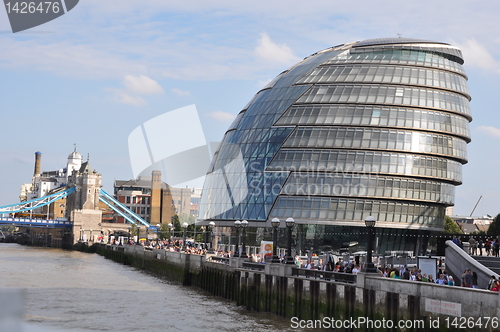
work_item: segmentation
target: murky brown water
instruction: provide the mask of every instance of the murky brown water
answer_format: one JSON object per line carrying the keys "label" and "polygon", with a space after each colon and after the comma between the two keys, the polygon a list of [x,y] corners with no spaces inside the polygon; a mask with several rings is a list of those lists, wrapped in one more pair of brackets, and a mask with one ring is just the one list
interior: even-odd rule
{"label": "murky brown water", "polygon": [[84,332],[93,331],[241,331],[298,331],[290,327],[290,320],[264,313],[252,313],[238,307],[232,302],[211,296],[194,288],[182,286],[162,280],[129,267],[112,262],[98,255],[55,249],[34,248],[12,244],[0,244],[0,288],[20,288],[24,290],[25,310],[25,330],[30,332],[35,330]]}

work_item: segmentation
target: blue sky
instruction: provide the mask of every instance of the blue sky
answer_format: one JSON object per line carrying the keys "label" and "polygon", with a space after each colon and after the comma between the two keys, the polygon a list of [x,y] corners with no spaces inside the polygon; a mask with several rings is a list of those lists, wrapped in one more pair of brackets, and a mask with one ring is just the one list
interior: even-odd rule
{"label": "blue sky", "polygon": [[234,117],[264,84],[306,56],[334,45],[372,38],[401,36],[447,42],[462,49],[472,97],[471,107],[474,120],[471,124],[472,142],[468,146],[469,163],[463,167],[463,185],[457,188],[455,214],[469,215],[479,197],[483,196],[474,215],[499,214],[500,189],[499,173],[500,116],[496,110],[500,73],[500,2],[444,1],[355,1],[246,1],[82,0],[73,10],[56,20],[17,34],[11,32],[5,10],[0,9],[0,109],[2,117],[0,156],[0,206],[17,202],[21,184],[31,181],[35,151],[42,151],[42,171],[63,168],[75,142],[81,155],[90,154],[91,166],[103,175],[104,189],[111,192],[114,179],[128,179],[133,177],[128,154],[127,138],[132,130],[151,118],[187,105],[196,104],[208,141],[219,141]]}

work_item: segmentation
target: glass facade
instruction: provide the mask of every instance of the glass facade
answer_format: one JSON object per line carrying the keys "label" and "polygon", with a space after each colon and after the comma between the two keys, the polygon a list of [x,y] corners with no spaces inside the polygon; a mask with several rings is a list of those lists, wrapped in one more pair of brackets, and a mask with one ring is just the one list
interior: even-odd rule
{"label": "glass facade", "polygon": [[305,229],[364,227],[364,219],[370,215],[376,218],[378,227],[406,232],[426,232],[442,230],[446,207],[454,204],[454,187],[462,183],[461,166],[467,163],[466,145],[470,140],[469,123],[472,119],[469,105],[470,97],[460,49],[444,43],[401,38],[391,38],[362,41],[333,47],[314,54],[279,75],[265,87],[243,108],[227,131],[208,171],[200,205],[200,219],[204,222],[215,221],[218,226],[232,226],[235,220],[248,220],[251,227],[270,227],[271,218],[292,218]]}

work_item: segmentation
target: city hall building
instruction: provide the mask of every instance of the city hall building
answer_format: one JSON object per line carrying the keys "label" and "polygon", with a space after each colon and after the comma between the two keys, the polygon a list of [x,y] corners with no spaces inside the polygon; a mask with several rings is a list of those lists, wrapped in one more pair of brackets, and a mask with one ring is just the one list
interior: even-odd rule
{"label": "city hall building", "polygon": [[[255,227],[255,241],[270,228],[272,218],[284,219],[291,217],[295,220],[294,243],[302,250],[312,247],[322,250],[335,249],[366,242],[365,217],[375,217],[378,237],[377,251],[382,253],[388,250],[411,250],[418,254],[425,252],[429,236],[443,229],[446,207],[454,205],[454,187],[461,184],[461,167],[467,163],[466,144],[470,142],[469,123],[472,119],[469,106],[470,98],[461,50],[446,43],[404,38],[388,38],[367,40],[340,45],[315,53],[282,73],[256,94],[241,111],[226,133],[207,174],[200,206],[200,219],[205,223],[213,221],[219,226],[232,226],[235,220],[248,220],[250,228]],[[280,247],[285,245],[287,237],[281,236]]]}

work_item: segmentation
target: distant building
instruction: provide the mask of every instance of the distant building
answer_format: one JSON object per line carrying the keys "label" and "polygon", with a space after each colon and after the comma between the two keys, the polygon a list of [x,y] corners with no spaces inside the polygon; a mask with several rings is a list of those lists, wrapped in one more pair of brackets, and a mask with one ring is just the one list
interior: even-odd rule
{"label": "distant building", "polygon": [[[127,207],[149,222],[153,225],[165,223],[170,223],[174,215],[193,216],[195,219],[198,215],[199,201],[201,193],[201,189],[178,188],[173,188],[161,181],[161,175],[160,171],[153,171],[151,177],[140,176],[136,179],[130,180],[116,180],[114,184],[114,194],[117,199]],[[124,218],[117,215],[116,219],[118,223],[124,223]]]}
{"label": "distant building", "polygon": [[464,233],[465,234],[469,234],[475,232],[487,232],[489,226],[493,220],[492,216],[488,215],[480,217],[474,216],[461,216],[455,215],[457,216],[450,216],[450,218],[454,220],[459,226]]}
{"label": "distant building", "polygon": [[[70,153],[67,159],[66,167],[57,170],[49,171],[41,171],[41,164],[42,152],[35,152],[35,163],[34,172],[31,183],[26,183],[21,186],[20,199],[21,202],[27,201],[43,197],[65,189],[71,176],[76,172],[83,171],[81,166],[88,167],[88,161],[83,164],[81,154],[77,152],[75,147],[74,151]],[[38,214],[43,215],[47,218],[52,219],[65,217],[66,205],[66,198],[63,198],[46,207],[35,209],[30,212],[26,212],[26,214]]]}
{"label": "distant building", "polygon": [[35,152],[35,165],[34,172],[31,183],[26,183],[21,186],[20,202],[21,202],[46,196],[56,189],[63,188],[67,186],[68,179],[74,170],[79,170],[82,164],[82,156],[77,152],[75,147],[74,151],[68,156],[66,167],[53,171],[49,171],[41,172],[41,162],[42,152]]}

